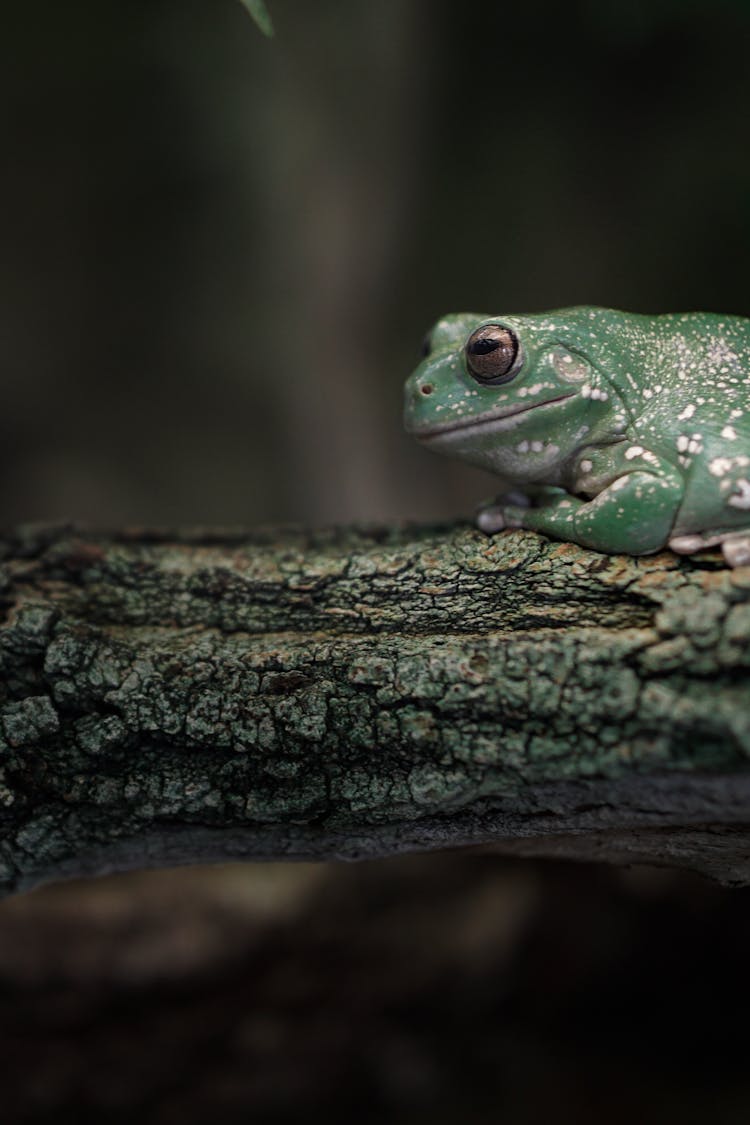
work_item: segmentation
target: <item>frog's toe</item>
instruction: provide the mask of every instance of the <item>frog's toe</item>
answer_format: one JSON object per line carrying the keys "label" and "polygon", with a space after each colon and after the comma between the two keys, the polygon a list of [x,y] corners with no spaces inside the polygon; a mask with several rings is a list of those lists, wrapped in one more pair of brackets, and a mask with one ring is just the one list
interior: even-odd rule
{"label": "frog's toe", "polygon": [[511,489],[498,496],[492,501],[484,504],[478,509],[475,520],[477,528],[487,534],[493,534],[510,527],[518,527],[522,526],[519,510],[529,508],[531,502],[528,496],[519,490]]}
{"label": "frog's toe", "polygon": [[750,565],[750,535],[745,536],[736,537],[725,540],[722,544],[722,552],[727,565],[733,568]]}
{"label": "frog's toe", "polygon": [[488,506],[479,510],[476,515],[476,525],[478,529],[486,534],[493,534],[505,529],[506,525],[504,511],[501,506]]}
{"label": "frog's toe", "polygon": [[678,554],[694,554],[720,545],[725,562],[732,568],[750,565],[750,533],[732,534],[718,533],[716,534],[690,534],[674,537],[669,540],[669,547]]}
{"label": "frog's toe", "polygon": [[700,534],[688,534],[671,538],[668,544],[671,550],[678,554],[692,554],[698,552],[706,547],[706,541]]}

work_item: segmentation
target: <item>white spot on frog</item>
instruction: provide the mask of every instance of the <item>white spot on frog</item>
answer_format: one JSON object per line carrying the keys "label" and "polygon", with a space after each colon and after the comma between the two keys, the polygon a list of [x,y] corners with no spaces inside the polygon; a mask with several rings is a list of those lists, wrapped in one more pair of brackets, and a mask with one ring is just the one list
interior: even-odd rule
{"label": "white spot on frog", "polygon": [[732,468],[732,461],[730,458],[722,457],[716,457],[709,464],[709,470],[711,474],[719,478],[725,475]]}
{"label": "white spot on frog", "polygon": [[728,497],[727,504],[735,508],[746,510],[750,510],[750,482],[746,479],[742,478],[736,481],[736,487],[737,491]]}

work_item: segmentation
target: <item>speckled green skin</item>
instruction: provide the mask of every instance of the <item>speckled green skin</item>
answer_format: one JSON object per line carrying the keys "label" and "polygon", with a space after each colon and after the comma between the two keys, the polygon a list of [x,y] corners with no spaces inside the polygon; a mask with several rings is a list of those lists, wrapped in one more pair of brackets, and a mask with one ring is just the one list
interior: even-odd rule
{"label": "speckled green skin", "polygon": [[716,557],[682,561],[669,552],[646,559],[608,557],[520,531],[489,539],[461,524],[451,528],[147,532],[88,535],[69,529],[30,528],[0,539],[0,888],[28,887],[45,878],[108,869],[227,858],[361,857],[471,842],[491,842],[504,850],[683,863],[736,882],[750,880],[750,568],[725,569]]}
{"label": "speckled green skin", "polygon": [[[519,526],[608,553],[648,554],[669,545],[684,554],[727,540],[726,558],[734,563],[750,557],[750,319],[701,313],[649,316],[582,307],[539,315],[487,317],[468,313],[444,317],[431,332],[429,354],[406,383],[405,426],[432,450],[456,456],[494,472],[523,496],[524,504],[501,502],[479,517],[485,531]],[[463,346],[472,330],[487,322],[511,327],[520,341],[522,362],[512,380],[499,386],[480,385],[467,370]]]}

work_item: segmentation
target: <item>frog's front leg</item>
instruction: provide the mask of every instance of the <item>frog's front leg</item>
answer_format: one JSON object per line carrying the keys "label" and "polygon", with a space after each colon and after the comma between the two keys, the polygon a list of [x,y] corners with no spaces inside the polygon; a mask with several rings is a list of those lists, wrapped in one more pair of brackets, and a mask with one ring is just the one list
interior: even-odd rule
{"label": "frog's front leg", "polygon": [[524,489],[514,488],[506,490],[480,506],[476,514],[476,526],[489,535],[511,526],[507,521],[506,514],[509,510],[524,509],[556,503],[560,500],[566,498],[567,494],[564,490],[558,487],[534,485]]}
{"label": "frog's front leg", "polygon": [[509,504],[502,509],[503,526],[535,531],[607,553],[647,554],[658,550],[666,545],[681,502],[683,490],[681,477],[675,470],[670,469],[657,473],[635,470],[618,477],[591,500],[582,500],[572,495],[560,494],[554,498],[548,496],[543,506],[526,508]]}

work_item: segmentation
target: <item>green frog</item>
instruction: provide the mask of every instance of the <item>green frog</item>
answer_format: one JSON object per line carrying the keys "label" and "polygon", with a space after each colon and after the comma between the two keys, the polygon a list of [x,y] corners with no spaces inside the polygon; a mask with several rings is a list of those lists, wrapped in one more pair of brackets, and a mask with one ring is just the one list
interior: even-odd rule
{"label": "green frog", "polygon": [[426,337],[423,360],[405,384],[405,428],[430,450],[457,457],[497,474],[504,481],[505,493],[478,512],[477,525],[488,534],[507,528],[528,529],[607,553],[648,554],[666,547],[686,555],[720,544],[728,565],[750,565],[750,319],[698,312],[652,316],[585,306],[533,315],[484,316],[466,313],[444,316]]}

